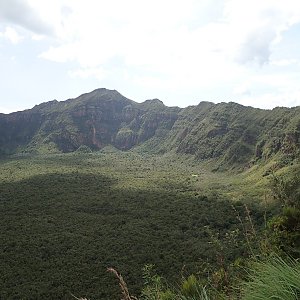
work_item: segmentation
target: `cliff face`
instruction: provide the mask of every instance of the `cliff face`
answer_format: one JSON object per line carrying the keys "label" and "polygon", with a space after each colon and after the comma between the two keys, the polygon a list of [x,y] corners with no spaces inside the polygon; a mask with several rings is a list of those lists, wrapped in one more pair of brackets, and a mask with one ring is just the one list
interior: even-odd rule
{"label": "cliff face", "polygon": [[19,150],[23,145],[27,145],[32,139],[40,127],[43,121],[43,118],[41,114],[34,113],[29,110],[27,111],[13,113],[8,115],[0,114],[0,154],[8,154],[13,153]]}
{"label": "cliff face", "polygon": [[80,145],[86,145],[95,150],[100,149],[107,145],[112,145],[123,150],[128,150],[154,136],[157,130],[161,127],[172,127],[177,118],[176,109],[169,109],[160,102],[159,109],[157,109],[157,101],[146,101],[145,103],[139,104],[124,97],[116,91],[112,91],[104,89],[99,89],[90,93],[82,95],[75,99],[70,99],[63,102],[53,101],[35,106],[33,109],[7,115],[0,115],[0,148],[2,153],[8,154],[23,150],[33,152],[41,152],[45,151],[56,152],[56,151],[67,152],[75,151]]}
{"label": "cliff face", "polygon": [[272,110],[265,110],[247,107],[234,103],[223,103],[217,104],[201,103],[197,106],[182,110],[178,119],[173,128],[169,138],[165,144],[173,144],[179,153],[188,153],[194,155],[199,159],[211,159],[218,160],[220,168],[227,168],[233,166],[253,164],[260,159],[267,160],[278,153],[282,160],[292,160],[299,157],[300,147],[300,107],[290,108],[276,108]]}
{"label": "cliff face", "polygon": [[267,160],[279,153],[283,160],[292,160],[299,157],[300,141],[300,107],[292,108],[278,108],[271,110],[264,110],[247,107],[234,103],[225,103],[215,104],[208,102],[202,102],[198,105],[181,109],[177,107],[167,107],[158,99],[148,100],[142,103],[137,103],[124,97],[116,91],[104,89],[98,89],[90,93],[84,94],[75,99],[71,99],[61,102],[56,100],[38,105],[32,109],[7,115],[0,114],[0,153],[5,154],[15,153],[21,151],[38,153],[59,152],[71,152],[76,150],[84,144],[94,150],[100,149],[107,145],[111,145],[122,150],[128,150],[137,146],[147,151],[163,153],[172,150],[182,153],[192,154],[199,159],[211,159],[218,160],[220,167],[228,168],[237,165],[247,165],[252,164],[261,159]]}

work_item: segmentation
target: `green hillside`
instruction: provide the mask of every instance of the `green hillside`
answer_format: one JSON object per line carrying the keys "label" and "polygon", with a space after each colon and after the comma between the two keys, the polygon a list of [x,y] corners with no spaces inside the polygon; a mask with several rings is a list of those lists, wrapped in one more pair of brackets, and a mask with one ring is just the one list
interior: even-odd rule
{"label": "green hillside", "polygon": [[[268,258],[273,252],[282,257],[289,256],[299,258],[300,242],[300,107],[263,110],[232,103],[218,103],[203,102],[186,108],[167,107],[158,99],[137,103],[124,97],[116,91],[99,89],[73,99],[43,103],[29,110],[0,116],[0,258],[0,299],[74,299],[73,295],[90,299],[121,299],[121,293],[116,280],[106,269],[112,267],[122,273],[132,294],[143,300],[205,300],[206,291],[211,299],[240,299],[244,291],[255,294],[257,290],[249,283],[253,278],[254,286],[264,274],[260,263],[270,270],[269,275],[278,267],[285,272],[292,272],[293,285],[297,285],[298,263],[283,264],[282,258]],[[270,282],[280,282],[280,286],[292,290],[291,295],[297,294],[298,288],[289,287],[289,279],[283,282],[279,276]],[[250,267],[257,271],[258,277],[248,278]],[[270,289],[261,288],[271,294],[276,286],[269,284]],[[247,289],[240,285],[242,280],[248,280]],[[159,276],[149,274],[152,265]]]}
{"label": "green hillside", "polygon": [[116,91],[104,89],[99,89],[90,93],[84,94],[75,99],[60,102],[56,101],[47,102],[36,106],[30,110],[0,116],[0,153],[4,154],[23,153],[63,153],[76,151],[80,146],[84,145],[94,150],[98,150],[110,145],[122,150],[135,149],[140,152],[155,153],[165,153],[169,151],[193,155],[199,160],[209,160],[213,162],[213,169],[218,170],[235,168],[240,169],[248,168],[262,161],[269,161],[276,157],[276,163],[281,167],[291,162],[299,156],[300,142],[300,107],[290,108],[276,108],[272,110],[264,110],[247,107],[231,102],[215,104],[207,102],[202,102],[198,105],[182,109],[177,107],[167,107],[159,99],[149,100],[142,103],[137,103],[124,97]]}

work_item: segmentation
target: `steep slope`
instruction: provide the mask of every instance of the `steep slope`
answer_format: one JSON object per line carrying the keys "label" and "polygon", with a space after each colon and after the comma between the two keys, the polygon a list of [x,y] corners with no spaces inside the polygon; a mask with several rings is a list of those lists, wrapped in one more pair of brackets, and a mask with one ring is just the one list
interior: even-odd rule
{"label": "steep slope", "polygon": [[155,153],[164,153],[170,151],[193,155],[200,160],[213,160],[218,169],[224,169],[250,166],[261,160],[267,161],[274,157],[283,165],[291,162],[299,157],[300,141],[300,107],[290,108],[276,108],[272,110],[265,110],[247,107],[234,103],[223,103],[215,104],[208,102],[202,102],[196,106],[191,106],[183,109],[176,107],[167,107],[158,99],[148,100],[142,103],[137,103],[126,98],[116,91],[104,89],[98,89],[90,93],[84,94],[75,99],[71,99],[61,102],[56,100],[38,105],[32,109],[7,115],[0,114],[0,153],[5,154],[15,153],[24,151],[33,153],[64,152],[71,152],[76,150],[82,145],[86,145],[94,151],[110,145],[122,150],[128,150],[134,148],[144,151]]}
{"label": "steep slope", "polygon": [[75,99],[70,99],[64,102],[52,101],[35,106],[33,109],[22,112],[0,116],[0,151],[3,153],[14,153],[19,151],[34,152],[72,152],[82,145],[86,145],[95,150],[100,149],[107,145],[112,145],[123,150],[127,150],[139,143],[141,143],[155,135],[157,129],[161,127],[170,129],[177,118],[178,108],[171,109],[166,107],[158,100],[149,100],[143,103],[139,104],[124,97],[116,91],[104,89],[98,89],[90,93],[84,94]]}
{"label": "steep slope", "polygon": [[195,155],[199,159],[213,159],[218,161],[220,168],[226,168],[241,165],[249,165],[260,159],[268,160],[272,155],[279,154],[287,160],[292,160],[299,156],[300,140],[300,107],[290,108],[276,108],[272,110],[265,110],[247,107],[234,103],[225,103],[215,104],[207,102],[202,102],[197,106],[193,107],[189,107],[181,111],[177,121],[174,125],[163,145],[165,149],[170,145],[176,148],[177,152]]}
{"label": "steep slope", "polygon": [[27,111],[12,113],[7,115],[3,114],[0,114],[0,154],[8,154],[17,152],[22,150],[23,146],[29,144],[39,129],[43,122],[43,118],[41,114],[30,110],[25,110]]}

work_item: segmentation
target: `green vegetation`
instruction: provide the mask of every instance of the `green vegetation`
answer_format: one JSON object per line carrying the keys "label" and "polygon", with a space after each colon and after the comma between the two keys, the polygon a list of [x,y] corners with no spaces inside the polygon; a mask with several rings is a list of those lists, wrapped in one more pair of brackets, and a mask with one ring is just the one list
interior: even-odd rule
{"label": "green vegetation", "polygon": [[215,104],[207,102],[202,102],[198,105],[182,109],[177,107],[166,107],[159,99],[149,100],[142,103],[137,103],[126,98],[116,91],[104,89],[99,89],[70,100],[60,102],[54,101],[40,104],[29,110],[0,116],[0,155],[23,153],[47,154],[52,153],[67,153],[76,151],[82,145],[88,146],[92,150],[100,150],[107,146],[113,146],[122,150],[133,149],[142,153],[163,154],[176,153],[182,155],[191,155],[199,161],[205,160],[210,163],[210,168],[216,171],[222,171],[232,169],[240,171],[262,164],[272,163],[274,168],[278,169],[292,165],[299,156],[300,150],[299,140],[300,134],[300,107],[288,108],[276,108],[272,110],[265,110],[247,107],[232,102]]}
{"label": "green vegetation", "polygon": [[243,300],[275,299],[294,300],[299,299],[300,293],[300,263],[297,261],[289,259],[284,260],[276,256],[270,258],[266,261],[257,263],[253,266],[249,281],[243,286]]}
{"label": "green vegetation", "polygon": [[210,287],[204,286],[199,279],[192,275],[182,281],[178,288],[169,287],[160,276],[151,274],[153,266],[149,265],[144,268],[144,278],[145,286],[139,298],[130,295],[129,291],[125,282],[121,275],[114,270],[112,270],[119,280],[119,285],[125,300],[195,300],[226,299],[254,300],[271,299],[294,300],[299,299],[300,291],[300,264],[298,261],[288,258],[283,259],[275,255],[273,255],[262,261],[252,263],[247,280],[237,288],[235,295],[226,296],[215,290]]}
{"label": "green vegetation", "polygon": [[[156,264],[157,272],[175,284],[180,278],[180,273],[183,267],[186,274],[196,273],[205,276],[228,266],[240,257],[248,257],[249,250],[244,238],[244,231],[250,228],[245,209],[241,200],[234,202],[235,210],[226,195],[218,192],[227,188],[231,190],[237,187],[237,183],[229,184],[229,177],[221,182],[216,190],[212,190],[213,180],[217,181],[221,176],[217,173],[211,173],[197,165],[192,165],[187,158],[148,156],[127,152],[122,152],[107,148],[104,152],[92,153],[83,153],[86,149],[71,154],[38,156],[23,156],[2,160],[0,164],[0,204],[1,242],[1,298],[44,299],[68,299],[70,293],[77,295],[86,295],[92,299],[118,299],[118,291],[111,277],[105,270],[109,267],[114,267],[125,275],[127,282],[134,294],[138,294],[142,289],[142,267],[150,263]],[[259,231],[263,223],[264,212],[260,207],[251,205],[250,209],[255,228]],[[237,211],[246,224],[244,229],[237,217]],[[232,181],[238,180],[232,175]]]}
{"label": "green vegetation", "polygon": [[[167,107],[157,99],[136,103],[124,97],[116,91],[100,89],[63,102],[53,101],[39,105],[30,110],[0,116],[0,213],[1,237],[0,260],[0,299],[72,299],[72,294],[85,296],[91,299],[119,299],[121,291],[125,300],[133,299],[117,269],[123,274],[131,293],[145,300],[241,299],[244,287],[240,288],[241,280],[249,282],[244,286],[250,298],[254,293],[254,286],[261,284],[263,278],[276,282],[270,275],[278,270],[287,275],[299,266],[287,261],[265,259],[274,252],[281,257],[299,258],[300,240],[300,107],[262,110],[231,103],[216,104],[205,102],[187,108]],[[298,281],[289,280],[285,282],[274,275],[291,295],[297,295]],[[107,268],[117,276],[122,289],[118,290]],[[246,270],[252,267],[255,260],[254,275],[249,278]],[[261,273],[264,268],[270,273]],[[156,269],[153,275],[153,263]]]}

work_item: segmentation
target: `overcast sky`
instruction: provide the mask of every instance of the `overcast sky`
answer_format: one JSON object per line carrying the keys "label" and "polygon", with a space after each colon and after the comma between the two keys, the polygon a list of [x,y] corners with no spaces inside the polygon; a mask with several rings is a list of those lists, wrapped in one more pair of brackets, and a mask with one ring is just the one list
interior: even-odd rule
{"label": "overcast sky", "polygon": [[278,106],[300,106],[300,0],[125,0],[0,0],[0,112],[6,113],[30,108],[39,103],[56,99],[60,101],[75,97],[101,87],[117,90],[126,97],[139,102],[157,97],[167,105],[184,107],[188,105],[197,105],[200,101],[225,102],[231,101],[262,108],[272,108]]}

